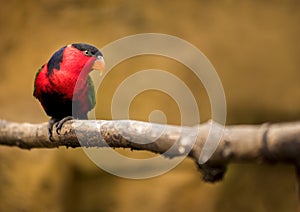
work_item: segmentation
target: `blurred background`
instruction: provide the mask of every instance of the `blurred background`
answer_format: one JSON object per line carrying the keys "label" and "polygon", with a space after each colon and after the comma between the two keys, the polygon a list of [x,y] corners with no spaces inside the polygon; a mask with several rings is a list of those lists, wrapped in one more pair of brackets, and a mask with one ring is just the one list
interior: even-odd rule
{"label": "blurred background", "polygon": [[[47,61],[54,51],[65,45],[76,42],[90,43],[100,48],[122,37],[139,33],[153,32],[170,34],[184,39],[199,48],[210,60],[215,67],[224,87],[227,103],[227,124],[258,124],[264,122],[281,122],[299,120],[300,116],[300,70],[300,41],[300,4],[297,0],[275,1],[244,0],[210,1],[203,0],[173,1],[101,0],[29,1],[11,0],[1,2],[0,13],[0,65],[0,118],[11,121],[36,123],[49,121],[37,100],[32,97],[34,76],[38,68]],[[91,162],[81,149],[35,149],[30,151],[0,146],[0,211],[172,211],[295,211],[297,204],[295,174],[292,166],[284,165],[268,165],[234,164],[230,165],[223,181],[213,184],[203,183],[195,164],[190,159],[186,159],[176,168],[161,176],[145,180],[130,180],[117,177],[104,172]],[[197,100],[202,123],[210,118],[210,103],[201,83],[196,81],[193,75],[184,71],[186,67],[170,59],[152,56],[144,56],[124,61],[112,70],[99,89],[96,113],[98,119],[112,119],[110,111],[112,95],[119,84],[129,75],[143,69],[158,68],[172,72],[185,81],[189,86]],[[168,123],[173,124],[180,124],[180,116],[176,102],[166,95],[156,91],[147,91],[137,96],[130,106],[130,119],[134,119],[148,121],[150,112],[157,109],[164,112]],[[153,157],[150,153],[121,151],[124,155]]]}

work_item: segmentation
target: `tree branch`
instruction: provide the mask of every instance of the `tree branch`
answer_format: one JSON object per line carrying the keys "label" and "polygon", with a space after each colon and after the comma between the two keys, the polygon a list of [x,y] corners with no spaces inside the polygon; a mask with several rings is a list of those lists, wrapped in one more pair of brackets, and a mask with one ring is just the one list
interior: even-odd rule
{"label": "tree branch", "polygon": [[227,164],[233,162],[255,162],[259,163],[264,162],[274,163],[279,162],[299,164],[300,158],[300,122],[254,125],[238,125],[228,126],[224,129],[224,133],[216,150],[206,163],[200,165],[199,160],[200,155],[210,131],[211,124],[217,124],[211,121],[203,124],[192,127],[186,127],[156,124],[152,123],[128,120],[116,120],[112,121],[96,120],[77,120],[69,121],[64,124],[60,134],[57,134],[55,129],[53,130],[54,142],[48,140],[47,127],[47,123],[38,124],[20,123],[15,123],[2,120],[0,123],[0,145],[15,146],[23,149],[40,148],[52,148],[61,146],[72,147],[103,147],[128,148],[138,150],[145,150],[161,154],[170,158],[180,156],[187,155],[196,161],[200,169],[204,174],[203,178],[207,181],[215,181],[221,179],[225,172]]}

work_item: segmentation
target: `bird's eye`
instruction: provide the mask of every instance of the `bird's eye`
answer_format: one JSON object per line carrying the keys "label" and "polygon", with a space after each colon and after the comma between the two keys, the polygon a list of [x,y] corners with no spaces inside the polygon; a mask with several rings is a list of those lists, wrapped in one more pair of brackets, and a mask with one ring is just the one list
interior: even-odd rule
{"label": "bird's eye", "polygon": [[91,53],[87,50],[83,51],[83,53],[87,56],[91,55],[89,54]]}

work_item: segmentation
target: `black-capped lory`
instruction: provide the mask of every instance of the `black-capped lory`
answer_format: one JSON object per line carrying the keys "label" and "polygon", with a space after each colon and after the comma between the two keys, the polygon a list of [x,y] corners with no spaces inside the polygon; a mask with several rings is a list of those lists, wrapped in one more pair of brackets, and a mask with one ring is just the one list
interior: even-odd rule
{"label": "black-capped lory", "polygon": [[47,115],[51,117],[48,127],[49,140],[52,140],[52,131],[54,124],[56,125],[58,134],[64,122],[73,118],[80,119],[87,119],[87,113],[95,107],[95,94],[93,82],[89,74],[92,70],[98,70],[102,73],[104,70],[105,66],[102,53],[95,47],[91,45],[82,43],[75,43],[61,48],[53,54],[49,61],[40,68],[37,73],[35,78],[33,95],[39,100]]}

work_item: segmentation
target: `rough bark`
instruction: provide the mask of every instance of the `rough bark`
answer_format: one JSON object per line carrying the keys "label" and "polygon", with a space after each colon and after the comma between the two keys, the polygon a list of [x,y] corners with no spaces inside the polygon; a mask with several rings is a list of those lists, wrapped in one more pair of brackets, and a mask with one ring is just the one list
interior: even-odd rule
{"label": "rough bark", "polygon": [[23,149],[40,148],[52,148],[61,146],[72,147],[101,147],[128,148],[138,150],[145,150],[161,154],[169,158],[186,155],[195,160],[203,174],[204,180],[213,182],[222,179],[228,163],[250,162],[260,163],[264,162],[273,163],[277,162],[299,164],[300,158],[300,122],[254,125],[234,125],[225,127],[223,134],[217,148],[207,162],[203,164],[199,159],[212,125],[215,122],[210,121],[193,127],[187,127],[156,124],[152,123],[128,120],[116,120],[112,121],[96,120],[73,120],[65,123],[60,133],[56,133],[56,129],[53,130],[54,142],[49,140],[47,129],[47,123],[36,124],[22,123],[15,123],[2,120],[0,123],[0,145],[15,146]]}

